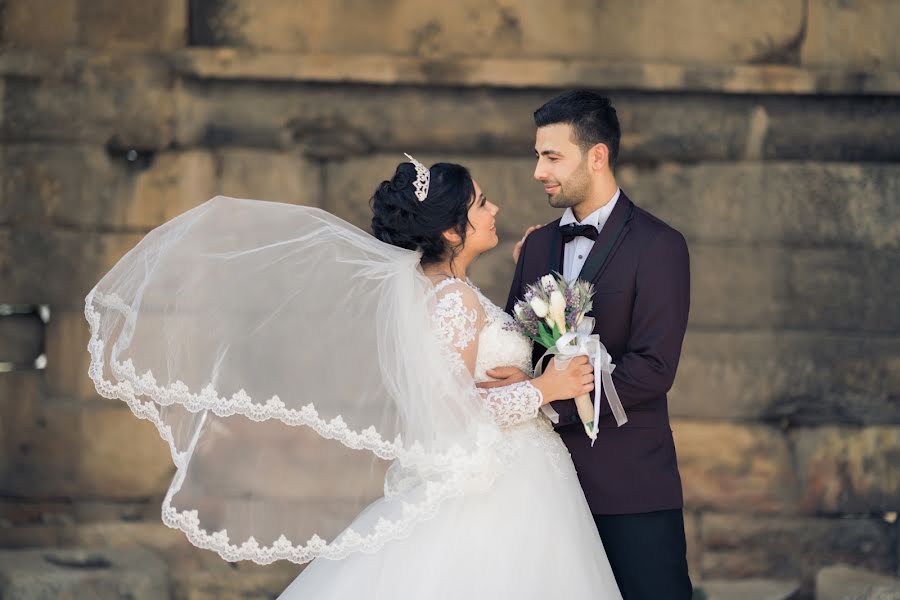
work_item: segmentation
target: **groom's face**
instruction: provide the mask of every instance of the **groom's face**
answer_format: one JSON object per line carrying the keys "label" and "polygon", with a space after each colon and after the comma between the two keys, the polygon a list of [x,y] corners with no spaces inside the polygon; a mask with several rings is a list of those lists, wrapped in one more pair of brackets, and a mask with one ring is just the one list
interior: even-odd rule
{"label": "groom's face", "polygon": [[590,179],[587,162],[580,148],[574,141],[574,132],[569,124],[553,124],[537,128],[535,151],[537,162],[533,176],[542,183],[550,205],[556,208],[574,207],[589,197]]}

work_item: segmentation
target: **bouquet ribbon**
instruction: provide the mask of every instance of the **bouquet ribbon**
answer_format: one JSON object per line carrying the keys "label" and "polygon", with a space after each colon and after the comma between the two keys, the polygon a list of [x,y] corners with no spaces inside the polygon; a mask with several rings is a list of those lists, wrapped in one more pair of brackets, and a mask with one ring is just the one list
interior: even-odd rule
{"label": "bouquet ribbon", "polygon": [[[613,383],[611,375],[615,367],[611,357],[597,335],[592,333],[594,326],[594,318],[585,317],[574,332],[563,334],[553,347],[549,348],[535,366],[535,376],[539,376],[543,369],[543,361],[548,356],[559,356],[568,360],[581,355],[586,355],[593,364],[595,377],[599,377],[600,385],[595,387],[593,428],[589,434],[593,445],[599,429],[599,415],[602,392],[604,391],[618,426],[624,425],[628,420],[623,406]],[[559,421],[559,415],[548,403],[541,407],[542,412],[556,425]]]}

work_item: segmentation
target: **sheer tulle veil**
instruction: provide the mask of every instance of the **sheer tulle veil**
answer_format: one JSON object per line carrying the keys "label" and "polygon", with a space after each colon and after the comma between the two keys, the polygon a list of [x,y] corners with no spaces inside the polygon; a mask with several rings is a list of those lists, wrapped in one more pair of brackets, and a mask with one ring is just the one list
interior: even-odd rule
{"label": "sheer tulle veil", "polygon": [[433,516],[448,498],[484,491],[505,467],[503,438],[479,400],[471,377],[452,369],[432,323],[433,285],[420,271],[418,253],[391,246],[320,209],[270,202],[216,197],[155,229],[115,265],[87,295],[85,313],[90,326],[91,376],[100,395],[125,401],[137,417],[151,421],[168,444],[176,471],[161,508],[165,524],[183,531],[193,544],[216,551],[227,560],[250,560],[263,564],[282,559],[302,563],[320,556],[337,560],[354,552],[375,552],[387,542],[408,535],[417,524]]}

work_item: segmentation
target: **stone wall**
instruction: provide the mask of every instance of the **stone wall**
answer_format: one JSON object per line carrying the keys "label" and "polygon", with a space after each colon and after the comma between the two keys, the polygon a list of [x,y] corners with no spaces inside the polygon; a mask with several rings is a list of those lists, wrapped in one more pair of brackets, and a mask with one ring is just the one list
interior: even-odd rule
{"label": "stone wall", "polygon": [[[195,550],[158,520],[158,504],[172,471],[163,441],[123,406],[95,395],[87,377],[86,326],[81,313],[84,294],[149,229],[217,193],[320,206],[365,228],[368,196],[407,151],[428,163],[439,159],[466,163],[491,199],[500,205],[501,247],[477,263],[473,277],[494,300],[504,300],[513,265],[508,253],[525,226],[555,218],[532,177],[533,109],[562,89],[584,85],[610,94],[624,126],[619,182],[634,200],[683,232],[690,243],[693,284],[691,322],[670,405],[684,485],[692,576],[719,591],[723,580],[755,578],[783,581],[809,595],[818,569],[839,562],[898,576],[900,488],[900,137],[900,4],[889,0],[566,1],[559,10],[531,0],[421,4],[407,0],[297,4],[287,0],[7,0],[0,5],[0,302],[15,314],[0,317],[0,362],[15,370],[0,374],[0,584],[11,597],[38,571],[50,588],[100,590],[131,577],[144,598],[273,598],[298,569],[290,565],[229,567],[212,554]],[[145,555],[169,582],[163,591],[139,576]],[[30,306],[49,305],[46,323]],[[47,368],[29,367],[42,354]]]}

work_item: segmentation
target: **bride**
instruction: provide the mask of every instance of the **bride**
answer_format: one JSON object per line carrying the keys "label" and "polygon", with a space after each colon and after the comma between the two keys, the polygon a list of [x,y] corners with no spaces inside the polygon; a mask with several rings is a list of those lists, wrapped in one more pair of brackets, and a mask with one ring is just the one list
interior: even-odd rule
{"label": "bride", "polygon": [[373,193],[373,237],[318,209],[217,197],[154,230],[107,274],[87,296],[85,313],[91,326],[91,376],[100,394],[124,400],[137,416],[152,421],[168,443],[177,471],[163,503],[163,520],[198,546],[216,551],[227,560],[251,560],[263,564],[282,559],[309,564],[279,597],[285,600],[365,598],[622,598],[565,446],[539,410],[542,405],[593,390],[592,367],[580,356],[562,370],[548,368],[537,378],[487,390],[475,387],[493,367],[513,365],[531,373],[531,343],[513,330],[510,317],[486,298],[465,275],[472,262],[499,243],[494,223],[498,212],[463,166],[443,163],[427,168],[410,157]]}

